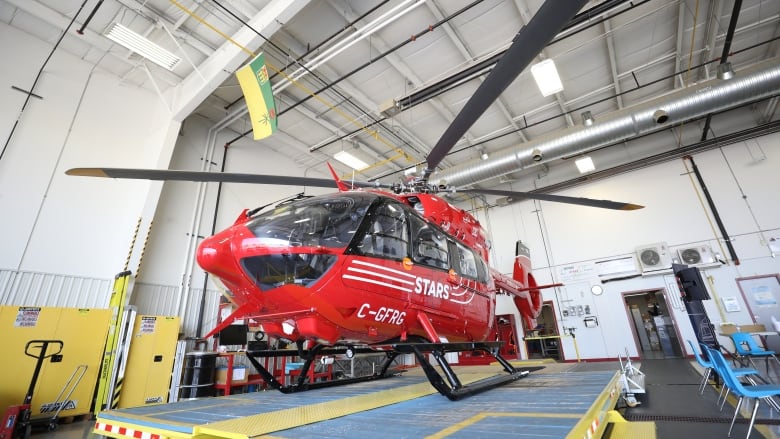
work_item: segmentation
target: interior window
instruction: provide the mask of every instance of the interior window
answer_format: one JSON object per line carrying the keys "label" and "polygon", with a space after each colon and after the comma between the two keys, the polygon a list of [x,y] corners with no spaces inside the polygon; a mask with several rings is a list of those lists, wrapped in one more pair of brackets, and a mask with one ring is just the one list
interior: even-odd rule
{"label": "interior window", "polygon": [[411,216],[411,220],[412,232],[414,237],[413,244],[413,262],[444,269],[449,269],[448,250],[448,242],[444,233],[426,223],[421,219],[415,216]]}
{"label": "interior window", "polygon": [[400,260],[408,256],[408,247],[409,237],[406,212],[400,204],[390,202],[379,206],[371,218],[372,222],[361,242],[358,246],[358,250],[365,255],[377,256]]}

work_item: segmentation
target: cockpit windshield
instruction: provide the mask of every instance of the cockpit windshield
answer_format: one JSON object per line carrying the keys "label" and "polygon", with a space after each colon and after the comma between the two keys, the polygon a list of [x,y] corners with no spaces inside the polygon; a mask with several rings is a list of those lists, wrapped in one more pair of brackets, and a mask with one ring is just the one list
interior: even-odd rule
{"label": "cockpit windshield", "polygon": [[347,246],[353,238],[371,203],[377,197],[362,193],[347,193],[324,197],[320,196],[281,206],[252,218],[246,225],[258,239],[260,244],[267,246],[282,246],[287,247],[306,246],[338,248]]}

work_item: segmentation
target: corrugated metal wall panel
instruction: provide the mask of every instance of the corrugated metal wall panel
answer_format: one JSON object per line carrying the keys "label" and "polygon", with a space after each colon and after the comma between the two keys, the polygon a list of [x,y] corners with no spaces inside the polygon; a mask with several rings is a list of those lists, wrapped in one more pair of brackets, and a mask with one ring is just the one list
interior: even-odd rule
{"label": "corrugated metal wall panel", "polygon": [[[145,283],[136,283],[133,288],[131,302],[137,309],[139,314],[177,316],[181,317],[181,331],[187,337],[194,337],[196,332],[200,309],[203,290],[198,288],[191,288],[187,294],[180,298],[180,287]],[[220,293],[216,290],[208,289],[204,312],[204,318],[202,326],[202,332],[208,331],[216,325],[216,320]]]}
{"label": "corrugated metal wall panel", "polygon": [[6,305],[68,307],[87,308],[107,308],[113,282],[109,279],[90,278],[59,274],[0,269],[0,304]]}
{"label": "corrugated metal wall panel", "polygon": [[[68,307],[85,308],[107,308],[113,285],[113,279],[99,279],[57,274],[0,269],[0,305]],[[182,318],[182,330],[187,338],[196,336],[197,325],[203,289],[191,289],[190,293],[180,298],[179,286],[135,283],[132,290],[130,303],[136,306],[139,314],[177,316]],[[203,313],[204,317],[201,331],[205,333],[216,325],[219,306],[220,291],[213,289],[207,289],[207,295]]]}

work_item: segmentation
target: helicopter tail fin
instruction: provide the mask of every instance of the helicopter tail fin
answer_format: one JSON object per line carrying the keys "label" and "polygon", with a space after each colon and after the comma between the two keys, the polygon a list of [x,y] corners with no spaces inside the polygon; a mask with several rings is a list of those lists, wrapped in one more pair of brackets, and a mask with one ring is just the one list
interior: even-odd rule
{"label": "helicopter tail fin", "polygon": [[339,190],[340,191],[346,191],[350,190],[350,187],[341,180],[336,173],[334,169],[330,164],[331,163],[326,163],[336,183]]}
{"label": "helicopter tail fin", "polygon": [[534,328],[536,325],[536,319],[541,311],[542,301],[541,291],[537,287],[536,281],[531,273],[530,249],[521,241],[517,241],[516,246],[516,252],[513,273],[513,279],[526,287],[528,293],[526,297],[515,296],[514,301],[522,317],[525,321],[528,328]]}

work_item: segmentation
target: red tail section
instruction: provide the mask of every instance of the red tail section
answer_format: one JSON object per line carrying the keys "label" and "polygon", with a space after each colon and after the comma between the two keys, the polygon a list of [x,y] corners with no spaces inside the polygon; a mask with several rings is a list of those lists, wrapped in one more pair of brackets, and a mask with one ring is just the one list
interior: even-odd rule
{"label": "red tail section", "polygon": [[513,279],[526,287],[528,293],[525,297],[515,296],[514,301],[528,328],[533,328],[537,326],[536,319],[541,312],[542,302],[542,295],[531,272],[530,250],[520,240],[516,244],[516,253],[513,274]]}

